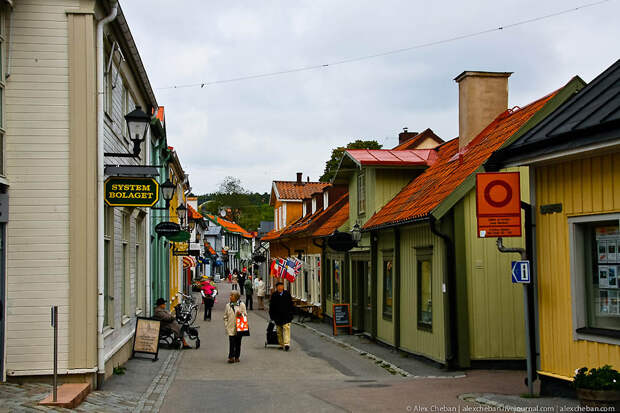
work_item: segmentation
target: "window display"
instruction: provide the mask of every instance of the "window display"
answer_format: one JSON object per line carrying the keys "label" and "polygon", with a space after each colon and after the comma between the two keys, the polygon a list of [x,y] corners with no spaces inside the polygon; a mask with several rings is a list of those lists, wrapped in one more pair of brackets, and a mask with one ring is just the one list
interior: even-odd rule
{"label": "window display", "polygon": [[588,319],[588,327],[610,329],[620,329],[620,295],[618,275],[620,268],[620,261],[618,251],[620,244],[620,231],[617,221],[600,221],[586,224],[585,232],[585,246],[587,250],[593,251],[591,266],[585,266],[592,268],[592,276],[588,276],[587,295]]}

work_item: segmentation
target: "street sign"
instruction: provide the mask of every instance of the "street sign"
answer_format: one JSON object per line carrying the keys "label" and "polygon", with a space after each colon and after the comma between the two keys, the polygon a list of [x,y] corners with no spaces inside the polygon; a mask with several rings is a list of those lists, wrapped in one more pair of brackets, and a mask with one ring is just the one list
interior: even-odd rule
{"label": "street sign", "polygon": [[503,173],[480,173],[476,175],[476,197],[478,238],[494,237],[521,237],[521,214],[520,181],[519,172],[505,172]]}
{"label": "street sign", "polygon": [[164,221],[156,225],[155,230],[156,233],[161,236],[170,236],[178,234],[181,230],[181,226],[177,223],[168,221]]}
{"label": "street sign", "polygon": [[108,206],[131,207],[151,207],[156,204],[159,198],[159,184],[154,178],[148,177],[109,177],[105,182],[105,201]]}
{"label": "street sign", "polygon": [[526,260],[520,261],[512,261],[512,272],[511,270],[512,277],[512,283],[531,283],[530,266],[530,261]]}

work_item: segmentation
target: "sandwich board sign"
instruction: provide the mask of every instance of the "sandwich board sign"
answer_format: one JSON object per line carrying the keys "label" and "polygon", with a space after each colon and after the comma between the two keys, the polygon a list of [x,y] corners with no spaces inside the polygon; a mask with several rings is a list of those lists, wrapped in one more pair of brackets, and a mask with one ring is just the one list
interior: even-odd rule
{"label": "sandwich board sign", "polygon": [[511,269],[512,281],[514,283],[531,283],[530,268],[530,261],[526,260],[522,260],[520,261],[512,261]]}
{"label": "sandwich board sign", "polygon": [[479,238],[498,237],[522,237],[521,226],[520,172],[501,172],[499,173],[477,173],[476,178],[476,200],[477,222],[477,234]]}

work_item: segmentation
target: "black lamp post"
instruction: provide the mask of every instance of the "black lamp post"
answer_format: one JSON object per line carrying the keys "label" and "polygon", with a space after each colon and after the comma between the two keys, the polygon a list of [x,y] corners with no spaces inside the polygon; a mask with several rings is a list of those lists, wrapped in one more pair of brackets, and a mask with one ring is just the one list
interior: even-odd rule
{"label": "black lamp post", "polygon": [[130,140],[133,142],[133,153],[105,153],[104,156],[139,158],[141,150],[141,144],[146,138],[146,136],[150,122],[150,117],[142,110],[140,106],[136,106],[134,110],[124,116],[127,126]]}
{"label": "black lamp post", "polygon": [[176,187],[168,178],[164,183],[160,185],[160,189],[161,191],[162,197],[165,201],[167,210],[169,208],[169,204],[173,197],[175,192]]}
{"label": "black lamp post", "polygon": [[185,219],[187,210],[187,208],[183,203],[176,208],[177,216],[179,217],[181,226],[184,226]]}
{"label": "black lamp post", "polygon": [[353,228],[352,227],[351,234],[352,238],[355,243],[359,243],[361,240],[362,236],[361,229],[358,223],[356,223]]}

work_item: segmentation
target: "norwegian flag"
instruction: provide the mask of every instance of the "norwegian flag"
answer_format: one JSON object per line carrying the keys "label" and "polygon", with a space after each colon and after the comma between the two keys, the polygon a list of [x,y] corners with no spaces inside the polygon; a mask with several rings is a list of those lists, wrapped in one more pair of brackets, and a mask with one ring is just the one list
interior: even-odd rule
{"label": "norwegian flag", "polygon": [[287,270],[286,264],[286,260],[282,259],[278,259],[278,266],[277,277],[279,278],[283,278],[286,276]]}

